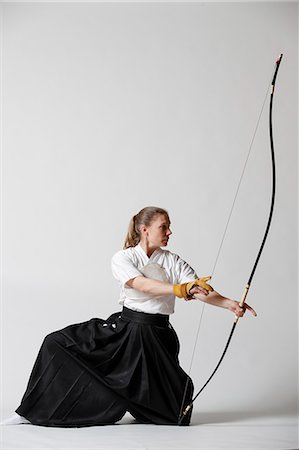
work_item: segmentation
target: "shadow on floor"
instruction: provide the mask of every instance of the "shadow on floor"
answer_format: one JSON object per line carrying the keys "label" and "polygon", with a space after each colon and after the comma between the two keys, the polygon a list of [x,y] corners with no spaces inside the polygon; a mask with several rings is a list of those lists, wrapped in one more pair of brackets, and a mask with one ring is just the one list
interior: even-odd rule
{"label": "shadow on floor", "polygon": [[242,422],[247,420],[251,420],[267,418],[273,417],[274,418],[282,414],[280,414],[267,411],[251,411],[247,412],[241,411],[207,412],[201,412],[195,411],[192,416],[191,425],[199,425],[218,424],[233,423]]}
{"label": "shadow on floor", "polygon": [[[240,411],[218,411],[212,412],[196,411],[192,414],[191,425],[193,426],[219,424],[219,425],[224,424],[230,423],[235,425],[240,424],[247,421],[253,421],[257,420],[259,421],[264,418],[274,418],[282,415],[267,411],[252,411],[248,412]],[[134,424],[136,425],[141,423],[135,420],[128,412],[121,421],[116,424],[123,425]]]}

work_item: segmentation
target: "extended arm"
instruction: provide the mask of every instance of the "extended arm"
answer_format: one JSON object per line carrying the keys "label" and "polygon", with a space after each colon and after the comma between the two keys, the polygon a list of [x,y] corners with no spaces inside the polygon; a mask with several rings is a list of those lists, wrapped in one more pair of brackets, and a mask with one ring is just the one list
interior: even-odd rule
{"label": "extended arm", "polygon": [[242,317],[247,309],[255,316],[257,315],[253,308],[246,303],[244,303],[244,308],[239,307],[239,302],[235,301],[223,296],[215,291],[210,292],[207,296],[198,291],[197,286],[190,289],[190,294],[196,295],[196,298],[204,302],[209,304],[227,309],[234,313],[238,317]]}

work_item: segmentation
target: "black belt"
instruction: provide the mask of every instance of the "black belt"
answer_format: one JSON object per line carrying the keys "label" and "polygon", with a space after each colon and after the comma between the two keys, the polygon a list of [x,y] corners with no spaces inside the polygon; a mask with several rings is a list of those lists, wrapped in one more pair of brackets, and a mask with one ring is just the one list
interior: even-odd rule
{"label": "black belt", "polygon": [[122,310],[121,317],[122,319],[138,323],[144,324],[155,325],[159,326],[164,327],[168,326],[169,322],[169,315],[157,314],[153,314],[136,311],[134,311],[128,308],[124,307],[123,308],[123,312]]}

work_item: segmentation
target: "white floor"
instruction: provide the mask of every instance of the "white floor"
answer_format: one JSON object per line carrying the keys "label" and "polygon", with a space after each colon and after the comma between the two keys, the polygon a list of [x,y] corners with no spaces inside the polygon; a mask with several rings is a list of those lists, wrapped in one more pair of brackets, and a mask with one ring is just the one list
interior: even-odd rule
{"label": "white floor", "polygon": [[[1,449],[32,449],[37,450],[48,449],[71,450],[75,449],[88,450],[102,449],[113,450],[154,450],[181,449],[185,450],[194,449],[251,449],[258,450],[265,449],[298,450],[298,419],[294,416],[269,416],[235,413],[195,413],[193,415],[192,425],[188,427],[144,425],[135,423],[130,415],[126,415],[118,425],[68,429],[43,427],[28,425],[9,425],[0,427],[1,439]],[[3,414],[4,419],[10,414]]]}

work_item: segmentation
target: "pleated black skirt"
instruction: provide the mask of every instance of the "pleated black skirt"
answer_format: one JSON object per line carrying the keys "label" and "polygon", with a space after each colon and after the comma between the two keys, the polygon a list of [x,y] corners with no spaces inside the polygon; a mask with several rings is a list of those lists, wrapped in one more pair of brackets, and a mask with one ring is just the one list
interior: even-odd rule
{"label": "pleated black skirt", "polygon": [[[31,373],[26,391],[16,412],[36,425],[60,427],[77,427],[112,424],[120,420],[127,411],[139,422],[166,425],[177,425],[179,417],[186,385],[187,384],[184,406],[190,402],[193,392],[193,385],[191,380],[179,365],[178,355],[179,351],[179,342],[176,334],[169,322],[169,317],[164,315],[141,313],[124,308],[122,312],[113,314],[106,320],[95,318],[85,322],[71,325],[47,335],[43,342]],[[184,419],[181,425],[189,425],[192,409]]]}

